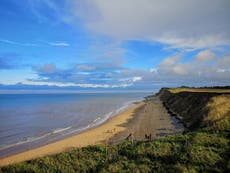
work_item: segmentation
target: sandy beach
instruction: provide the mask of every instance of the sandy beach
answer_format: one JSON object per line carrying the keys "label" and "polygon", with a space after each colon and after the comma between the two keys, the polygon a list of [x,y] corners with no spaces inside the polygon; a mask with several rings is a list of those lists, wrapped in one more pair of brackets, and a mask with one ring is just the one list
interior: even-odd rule
{"label": "sandy beach", "polygon": [[182,131],[180,127],[179,129],[165,109],[159,99],[155,97],[149,99],[135,104],[134,105],[118,115],[112,118],[103,124],[99,126],[74,136],[34,149],[30,150],[14,155],[4,158],[0,159],[0,166],[2,166],[27,160],[47,155],[58,153],[64,151],[73,147],[82,147],[90,145],[105,143],[115,144],[125,140],[126,137],[131,133],[133,134],[134,140],[145,140],[145,134],[150,134],[154,137],[163,135],[174,134]]}
{"label": "sandy beach", "polygon": [[125,130],[125,127],[120,126],[120,124],[126,123],[132,117],[135,110],[145,104],[143,103],[145,102],[141,102],[137,104],[136,104],[125,111],[114,117],[103,124],[99,126],[82,133],[50,144],[34,149],[24,152],[15,155],[0,159],[0,166],[2,166],[27,160],[43,156],[61,152],[72,147],[83,147],[88,145],[92,145],[102,143],[117,133],[121,132]]}
{"label": "sandy beach", "polygon": [[147,140],[145,136],[146,135],[150,136],[151,134],[152,139],[163,136],[178,134],[183,132],[183,125],[180,123],[178,121],[175,117],[170,116],[168,112],[163,105],[159,98],[154,96],[150,96],[149,98],[144,101],[145,103],[136,108],[135,111],[134,115],[132,119],[126,123],[125,123],[119,126],[124,127],[125,127],[125,130],[115,134],[110,140],[110,144],[116,144],[122,141],[128,136],[132,133],[132,136],[133,140],[140,141]]}

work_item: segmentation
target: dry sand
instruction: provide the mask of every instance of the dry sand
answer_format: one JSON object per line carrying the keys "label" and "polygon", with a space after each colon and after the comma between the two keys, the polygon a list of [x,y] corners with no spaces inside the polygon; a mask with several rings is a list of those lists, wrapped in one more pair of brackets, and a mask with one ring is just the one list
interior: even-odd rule
{"label": "dry sand", "polygon": [[112,144],[116,144],[122,141],[127,138],[131,133],[132,135],[133,140],[141,141],[146,140],[145,135],[150,135],[151,133],[152,138],[163,136],[178,134],[182,133],[184,129],[182,124],[178,122],[178,120],[174,117],[170,116],[167,111],[158,97],[152,96],[143,102],[145,102],[145,103],[137,108],[132,119],[126,123],[120,125],[121,127],[125,127],[125,130],[121,132],[116,134],[110,139],[109,143]]}
{"label": "dry sand", "polygon": [[150,97],[146,100],[138,103],[133,106],[125,111],[114,117],[103,124],[99,126],[82,133],[65,139],[57,142],[53,143],[34,149],[11,156],[1,159],[0,160],[0,166],[6,165],[23,161],[43,156],[61,152],[68,149],[72,147],[83,147],[85,146],[103,143],[117,144],[118,143],[125,140],[127,136],[131,133],[133,134],[133,140],[145,140],[145,134],[151,134],[153,138],[157,136],[161,136],[178,133],[182,133],[183,127],[171,119],[173,118],[168,114],[166,110],[163,106],[160,100],[156,97]]}

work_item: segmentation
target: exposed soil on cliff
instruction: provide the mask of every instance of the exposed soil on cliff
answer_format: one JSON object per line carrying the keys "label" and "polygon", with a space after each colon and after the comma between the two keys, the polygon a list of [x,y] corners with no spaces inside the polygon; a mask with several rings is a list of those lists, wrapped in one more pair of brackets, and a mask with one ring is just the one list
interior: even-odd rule
{"label": "exposed soil on cliff", "polygon": [[[167,89],[161,89],[159,93],[157,94],[158,96],[162,101],[164,105],[168,111],[171,115],[175,116],[183,122],[186,128],[190,130],[195,129],[199,127],[204,126],[204,121],[208,115],[210,110],[209,103],[213,102],[213,98],[222,97],[226,97],[227,99],[226,103],[229,103],[230,94],[228,93],[203,92],[189,92],[191,91],[175,92],[176,93],[171,92]],[[228,113],[230,114],[228,111],[224,114]],[[224,116],[226,115],[221,115]]]}

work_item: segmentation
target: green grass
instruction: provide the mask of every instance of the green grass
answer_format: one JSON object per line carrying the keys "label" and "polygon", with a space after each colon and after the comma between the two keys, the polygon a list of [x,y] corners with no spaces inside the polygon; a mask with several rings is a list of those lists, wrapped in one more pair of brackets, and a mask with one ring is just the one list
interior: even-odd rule
{"label": "green grass", "polygon": [[169,88],[171,89],[167,89],[172,93],[187,92],[201,92],[216,93],[230,93],[230,89],[212,89],[202,88],[204,89],[200,88]]}
{"label": "green grass", "polygon": [[185,135],[166,137],[150,142],[137,142],[133,144],[129,142],[125,142],[115,146],[106,147],[101,145],[87,147],[80,149],[76,149],[63,153],[45,157],[8,166],[0,169],[3,172],[9,172],[13,173],[18,172],[48,172],[52,173],[59,172],[135,172],[170,172],[174,173],[179,172],[221,172],[228,171],[228,154],[229,148],[228,144],[229,140],[225,136],[214,134],[209,134],[206,132],[199,132],[195,133],[189,133]]}

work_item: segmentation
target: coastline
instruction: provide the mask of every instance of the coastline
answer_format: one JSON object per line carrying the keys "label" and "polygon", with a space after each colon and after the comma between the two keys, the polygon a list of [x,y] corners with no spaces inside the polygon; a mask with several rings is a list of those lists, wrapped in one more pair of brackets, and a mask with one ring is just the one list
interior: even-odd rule
{"label": "coastline", "polygon": [[133,141],[142,141],[149,140],[144,136],[151,135],[151,139],[163,136],[173,135],[182,133],[184,129],[182,124],[174,117],[170,115],[160,99],[156,96],[149,96],[144,100],[139,102],[135,102],[132,106],[112,117],[101,124],[83,132],[63,139],[37,148],[32,149],[16,154],[11,155],[0,159],[0,167],[19,162],[29,160],[40,157],[59,153],[75,147],[83,147],[97,144],[114,145],[126,140],[126,139],[131,133]]}
{"label": "coastline", "polygon": [[[106,110],[111,112],[105,113],[101,113],[101,116],[98,117],[84,126],[84,125],[80,127],[74,128],[75,123],[73,126],[74,127],[70,126],[62,128],[57,128],[52,131],[45,133],[44,133],[40,136],[36,136],[32,137],[24,138],[25,140],[18,141],[18,142],[7,145],[0,147],[0,159],[5,158],[9,156],[15,155],[26,151],[41,147],[70,137],[85,132],[101,125],[113,118],[114,116],[118,115],[131,107],[137,102],[143,101],[143,97],[140,101],[140,99],[136,100],[128,101],[111,111],[110,109],[106,109]],[[90,105],[90,103],[87,104]],[[64,133],[61,132],[64,131]]]}
{"label": "coastline", "polygon": [[145,104],[144,101],[134,104],[134,105],[108,120],[106,121],[100,125],[76,135],[71,136],[59,141],[46,145],[33,149],[17,154],[3,158],[0,159],[0,166],[4,166],[15,163],[32,159],[61,152],[71,148],[74,147],[82,147],[90,145],[100,144],[108,140],[115,135],[125,130],[125,127],[124,127],[120,125],[126,123],[132,118],[134,114],[136,109],[140,108],[141,106]]}

